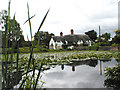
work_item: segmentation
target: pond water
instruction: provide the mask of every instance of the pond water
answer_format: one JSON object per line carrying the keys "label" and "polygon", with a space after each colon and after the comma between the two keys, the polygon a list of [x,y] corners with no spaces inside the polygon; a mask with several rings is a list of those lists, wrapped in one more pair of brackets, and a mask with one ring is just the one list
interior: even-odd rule
{"label": "pond water", "polygon": [[58,65],[53,68],[49,69],[50,70],[45,70],[43,74],[42,73],[42,78],[40,79],[45,82],[44,87],[45,88],[105,88],[104,83],[104,81],[106,78],[104,74],[106,72],[104,71],[105,67],[111,67],[115,66],[115,64],[119,63],[114,59],[110,60],[112,61],[106,61],[102,62],[104,61],[94,60],[83,61],[75,62],[71,62],[71,64],[67,65]]}

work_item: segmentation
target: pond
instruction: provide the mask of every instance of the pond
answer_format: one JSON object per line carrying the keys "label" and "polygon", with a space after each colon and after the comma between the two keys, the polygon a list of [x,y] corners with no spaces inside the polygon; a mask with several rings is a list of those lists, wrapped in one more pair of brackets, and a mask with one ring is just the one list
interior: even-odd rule
{"label": "pond", "polygon": [[[104,74],[105,72],[105,68],[117,66],[115,65],[120,62],[119,57],[120,53],[114,52],[100,51],[93,52],[95,51],[75,51],[73,52],[61,52],[55,53],[57,52],[47,53],[35,53],[34,56],[30,62],[30,59],[29,58],[30,54],[20,54],[19,57],[18,67],[16,60],[12,60],[15,62],[3,62],[3,64],[2,64],[4,68],[2,68],[4,72],[2,73],[8,78],[5,78],[5,82],[4,86],[7,87],[7,85],[6,83],[12,83],[8,85],[9,87],[20,88],[18,87],[26,88],[33,87],[37,85],[37,88],[41,88],[42,85],[44,89],[45,88],[106,88],[104,85],[104,81],[105,81],[107,77],[106,78]],[[7,75],[5,69],[6,68],[5,64],[7,63]],[[13,67],[11,68],[10,66],[12,65]],[[35,73],[34,75],[34,71],[35,69]],[[30,64],[28,63],[31,62]],[[39,74],[40,71],[40,76]],[[29,67],[29,71],[28,69]],[[42,74],[42,78],[41,76]]]}
{"label": "pond", "polygon": [[44,87],[45,88],[105,88],[104,83],[104,81],[106,78],[104,74],[106,72],[104,71],[105,67],[111,67],[115,66],[115,64],[119,63],[114,59],[110,60],[112,61],[106,61],[102,62],[104,61],[94,60],[89,60],[85,61],[71,62],[70,64],[66,65],[58,65],[53,68],[49,69],[50,70],[45,70],[43,75],[41,79],[45,82]]}

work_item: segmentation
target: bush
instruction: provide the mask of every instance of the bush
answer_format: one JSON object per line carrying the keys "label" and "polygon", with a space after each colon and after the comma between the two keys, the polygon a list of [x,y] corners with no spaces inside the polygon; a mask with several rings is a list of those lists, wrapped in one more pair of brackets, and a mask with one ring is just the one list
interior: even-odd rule
{"label": "bush", "polygon": [[98,52],[99,48],[99,45],[100,47],[99,43],[97,43],[92,46],[87,47],[90,49],[88,50],[97,50]]}
{"label": "bush", "polygon": [[29,47],[22,47],[24,48],[19,48],[19,52],[22,53],[29,53],[30,52]]}
{"label": "bush", "polygon": [[67,47],[67,51],[72,51],[72,49],[68,48]]}
{"label": "bush", "polygon": [[120,90],[120,64],[117,64],[117,66],[112,68],[110,68],[110,67],[105,70],[106,71],[105,76],[108,78],[104,81],[104,85],[108,87],[113,87],[114,89],[115,90]]}
{"label": "bush", "polygon": [[43,49],[42,47],[41,52],[48,52],[48,49],[44,48]]}
{"label": "bush", "polygon": [[109,51],[110,50],[110,46],[101,46],[100,45],[99,50],[105,51]]}
{"label": "bush", "polygon": [[111,45],[110,42],[106,41],[107,42],[99,42],[99,45],[102,46],[110,46]]}
{"label": "bush", "polygon": [[113,44],[110,46],[120,46],[120,44]]}

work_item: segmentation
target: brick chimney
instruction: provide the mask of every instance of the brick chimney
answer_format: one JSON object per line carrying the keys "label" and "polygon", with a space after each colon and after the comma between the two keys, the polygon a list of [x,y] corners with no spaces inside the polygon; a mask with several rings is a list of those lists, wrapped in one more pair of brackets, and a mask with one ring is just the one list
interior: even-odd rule
{"label": "brick chimney", "polygon": [[74,34],[74,30],[72,28],[71,30],[71,35],[73,35]]}
{"label": "brick chimney", "polygon": [[60,32],[60,36],[63,36],[63,34],[64,33]]}

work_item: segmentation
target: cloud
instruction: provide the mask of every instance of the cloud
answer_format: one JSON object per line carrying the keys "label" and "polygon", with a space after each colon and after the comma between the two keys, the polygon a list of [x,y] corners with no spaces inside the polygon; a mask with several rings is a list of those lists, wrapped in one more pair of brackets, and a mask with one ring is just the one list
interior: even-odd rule
{"label": "cloud", "polygon": [[[117,23],[117,14],[118,8],[117,10],[118,4],[118,0],[78,0],[37,0],[35,1],[22,0],[18,1],[11,1],[11,14],[12,18],[13,16],[16,11],[16,19],[20,24],[24,34],[25,38],[27,38],[26,34],[30,35],[29,29],[29,25],[27,24],[23,25],[23,24],[27,19],[27,1],[29,4],[30,10],[30,14],[32,17],[35,13],[37,15],[31,20],[33,32],[33,36],[37,30],[45,14],[50,7],[50,11],[41,29],[43,31],[48,31],[49,33],[53,33],[56,35],[60,35],[58,34],[62,31],[64,35],[69,34],[70,34],[70,29],[74,29],[75,31],[75,33],[83,33],[92,29],[96,29],[94,30],[98,31],[98,26],[101,25],[101,27],[107,30],[111,30],[110,32],[115,29],[118,28]],[[2,0],[3,4],[4,5],[0,4],[0,9],[7,9],[8,3],[6,0]]]}

